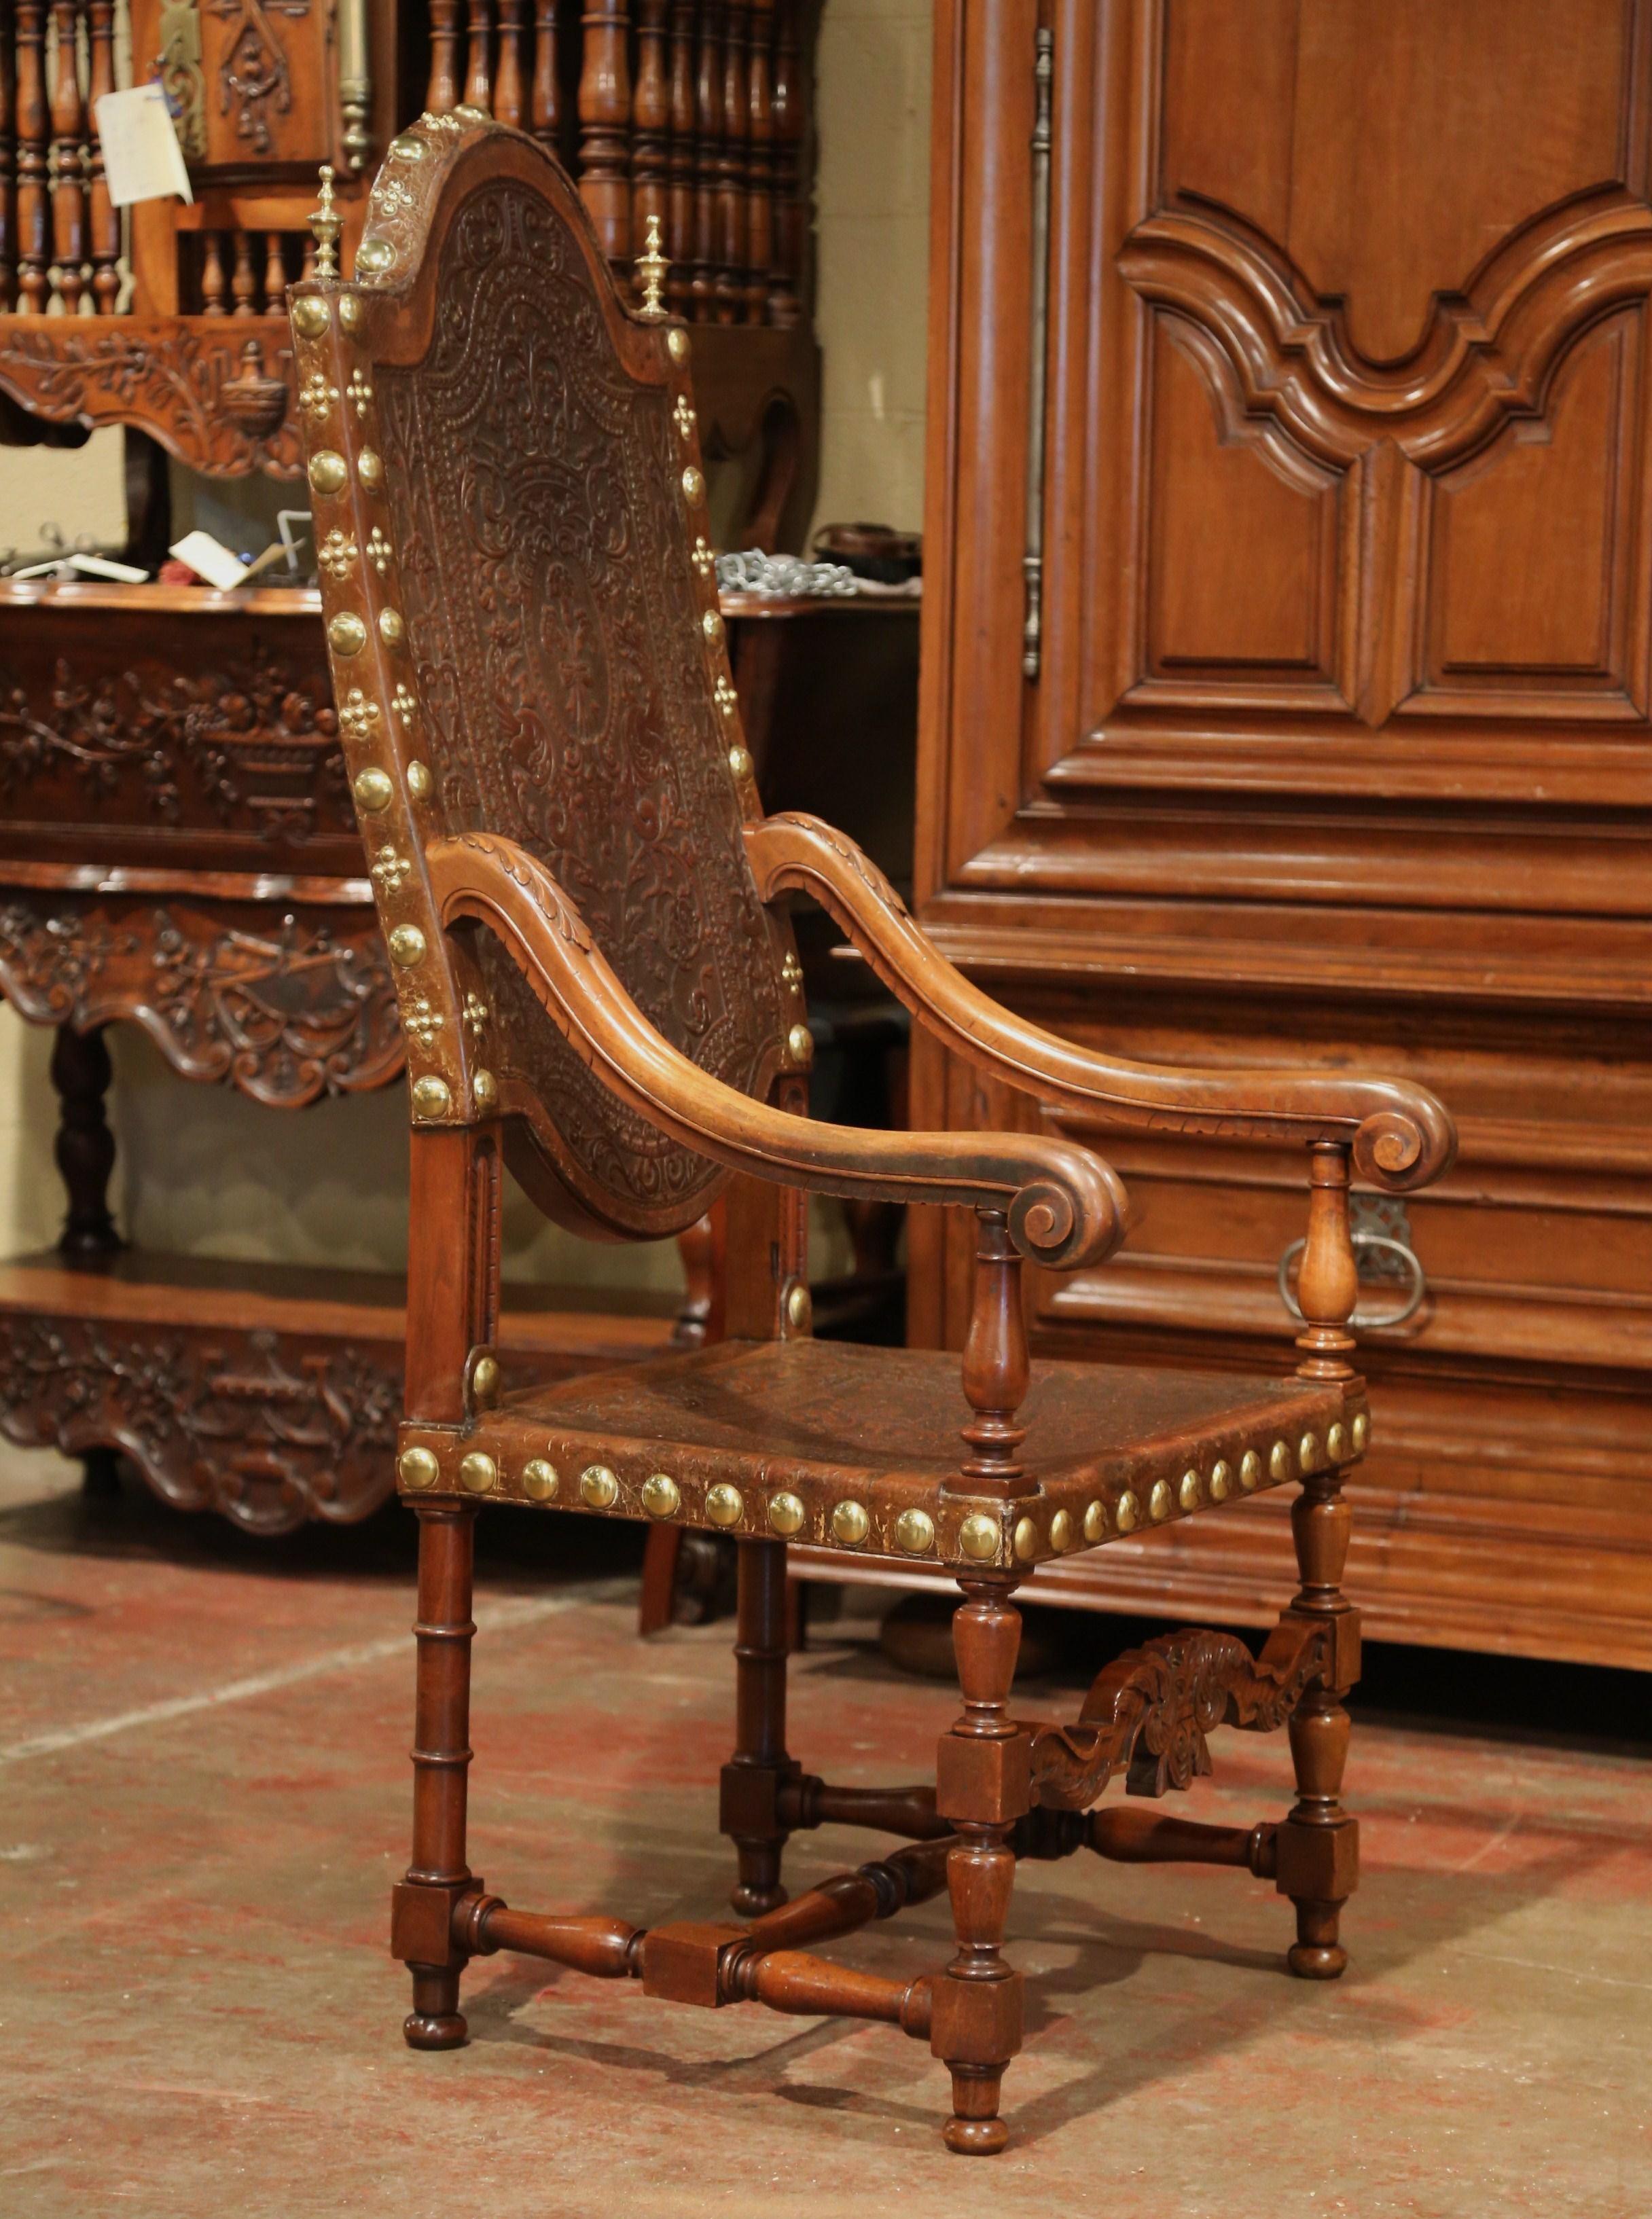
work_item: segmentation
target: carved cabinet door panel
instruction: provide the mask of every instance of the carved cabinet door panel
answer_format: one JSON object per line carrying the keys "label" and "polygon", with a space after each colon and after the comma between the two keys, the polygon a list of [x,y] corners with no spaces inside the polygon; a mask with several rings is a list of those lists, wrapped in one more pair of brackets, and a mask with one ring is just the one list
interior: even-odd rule
{"label": "carved cabinet door panel", "polygon": [[[949,401],[932,428],[932,463],[946,490],[929,519],[959,552],[931,611],[929,885],[1328,902],[1363,875],[1377,899],[1609,914],[1643,905],[1613,848],[1540,842],[1508,873],[1466,826],[1463,811],[1645,807],[1649,753],[1648,161],[1652,18],[1642,0],[1054,0],[1047,330],[1034,341],[1034,0],[956,0],[943,10],[938,94],[954,111],[935,184],[960,210],[935,330]],[[1254,821],[1245,850],[1172,821],[1190,790],[1227,795]],[[1042,530],[1041,636],[1035,681],[1022,672],[1029,506]],[[1416,830],[1378,855],[1345,814],[1351,802],[1403,804]],[[1029,493],[1029,369],[1041,359],[1048,388]]]}

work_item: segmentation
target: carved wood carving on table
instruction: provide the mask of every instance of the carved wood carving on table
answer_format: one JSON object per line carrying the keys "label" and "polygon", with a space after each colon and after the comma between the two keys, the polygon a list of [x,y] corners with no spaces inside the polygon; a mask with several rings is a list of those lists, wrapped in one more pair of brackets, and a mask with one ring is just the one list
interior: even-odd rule
{"label": "carved wood carving on table", "polygon": [[383,1497],[402,1396],[401,1339],[357,1346],[262,1329],[213,1335],[102,1318],[48,1318],[0,1310],[0,1422],[9,1438],[24,1445],[53,1445],[69,1456],[117,1443],[164,1499],[180,1509],[215,1509],[251,1530],[288,1531],[312,1518],[346,1523],[367,1514]]}

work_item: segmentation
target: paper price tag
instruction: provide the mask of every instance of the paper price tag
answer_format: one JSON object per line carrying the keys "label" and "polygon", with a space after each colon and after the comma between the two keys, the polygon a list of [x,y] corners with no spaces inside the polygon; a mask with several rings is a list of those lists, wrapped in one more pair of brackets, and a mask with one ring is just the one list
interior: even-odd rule
{"label": "paper price tag", "polygon": [[152,82],[101,96],[95,104],[96,126],[102,150],[106,180],[113,206],[121,208],[148,200],[176,195],[189,203],[193,196],[183,158],[162,85]]}
{"label": "paper price tag", "polygon": [[185,563],[210,585],[220,590],[231,590],[241,584],[248,575],[247,567],[203,529],[196,529],[168,549],[171,555]]}

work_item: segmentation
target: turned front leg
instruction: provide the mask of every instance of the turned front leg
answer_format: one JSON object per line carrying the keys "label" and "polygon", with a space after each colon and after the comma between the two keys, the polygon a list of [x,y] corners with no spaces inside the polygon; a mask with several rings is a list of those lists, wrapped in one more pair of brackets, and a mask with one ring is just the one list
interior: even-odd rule
{"label": "turned front leg", "polygon": [[720,1827],[735,1843],[739,1876],[730,1898],[734,1909],[745,1917],[761,1916],[784,1903],[787,1893],[780,1880],[781,1857],[788,1835],[779,1818],[782,1790],[801,1769],[785,1750],[787,1656],[786,1556],[784,1542],[743,1538],[738,1544],[738,1607],[736,1649],[736,1748],[721,1778]]}
{"label": "turned front leg", "polygon": [[413,2010],[404,2023],[405,2039],[415,2049],[444,2049],[461,2046],[467,2038],[466,2022],[458,2010],[460,1977],[467,1955],[452,1936],[454,1906],[479,1887],[466,1862],[467,1774],[470,1758],[469,1722],[475,1509],[457,1503],[420,1506],[417,1674],[413,1852],[406,1879],[394,1892],[391,1946],[413,1974]]}
{"label": "turned front leg", "polygon": [[953,1641],[964,1710],[940,1743],[937,1761],[937,1809],[960,1837],[948,1854],[947,1873],[957,1942],[956,1953],[934,1986],[931,2048],[952,2073],[953,2114],[942,2132],[946,2145],[958,2154],[993,2154],[1004,2147],[1009,2133],[998,2114],[1003,2073],[1022,2043],[1022,1977],[1004,1961],[1001,1949],[1012,1893],[1015,1861],[1011,1838],[1015,1823],[1030,1808],[1029,1736],[1009,1719],[1007,1711],[1022,1625],[1005,1585],[982,1580],[960,1581],[966,1599],[953,1615]]}

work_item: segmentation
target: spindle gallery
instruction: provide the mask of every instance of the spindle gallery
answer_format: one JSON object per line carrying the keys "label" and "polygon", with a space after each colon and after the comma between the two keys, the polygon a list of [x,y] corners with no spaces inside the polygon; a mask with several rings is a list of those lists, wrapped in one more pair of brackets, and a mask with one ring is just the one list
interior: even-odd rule
{"label": "spindle gallery", "polygon": [[1652,0],[0,0],[0,2217],[814,2219],[1103,2211],[1109,2219],[1634,2219],[1652,2210],[1645,1956],[1652,1935],[1652,1052],[1648,1051]]}

